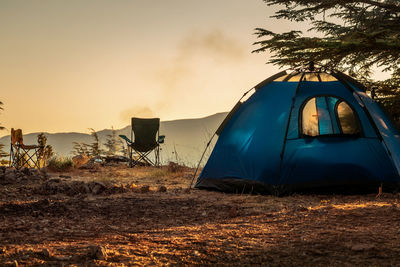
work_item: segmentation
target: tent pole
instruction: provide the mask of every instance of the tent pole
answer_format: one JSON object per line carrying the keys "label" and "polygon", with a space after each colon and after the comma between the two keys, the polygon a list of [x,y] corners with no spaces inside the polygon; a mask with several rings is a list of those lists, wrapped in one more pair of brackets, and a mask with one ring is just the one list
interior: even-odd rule
{"label": "tent pole", "polygon": [[[280,155],[280,163],[278,173],[278,178],[280,181],[281,177],[281,172],[283,161],[284,153],[286,146],[287,137],[291,119],[292,112],[293,112],[295,102],[297,94],[304,77],[305,73],[303,72],[301,77],[296,88],[294,95],[292,99],[292,102],[288,118],[288,121],[286,127],[283,145],[282,148]],[[274,192],[277,193],[279,192]]]}
{"label": "tent pole", "polygon": [[[198,163],[195,171],[191,182],[188,188],[189,189],[192,187],[194,179],[195,179],[199,168],[205,154],[211,142],[215,136],[216,135],[218,134],[219,135],[227,122],[227,117],[230,121],[230,118],[228,118],[229,114],[228,114],[215,133],[214,133],[209,141],[206,146]],[[254,89],[256,88],[254,87],[252,87],[252,88],[246,91],[239,100],[233,109],[234,110],[240,102],[248,93]],[[231,109],[231,111],[230,114],[232,111]],[[233,117],[233,114],[232,115]]]}
{"label": "tent pole", "polygon": [[216,134],[217,133],[214,133],[209,141],[206,146],[198,163],[192,179],[190,184],[188,188],[189,190],[192,187],[194,179],[195,179],[199,168],[205,154],[208,148]]}

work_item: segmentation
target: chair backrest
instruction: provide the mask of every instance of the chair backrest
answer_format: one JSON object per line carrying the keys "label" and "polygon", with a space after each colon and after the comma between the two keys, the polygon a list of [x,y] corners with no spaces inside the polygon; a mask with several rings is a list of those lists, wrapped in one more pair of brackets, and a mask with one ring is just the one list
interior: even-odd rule
{"label": "chair backrest", "polygon": [[23,139],[22,130],[20,129],[14,130],[14,128],[12,128],[11,131],[11,141],[12,145],[20,144],[21,146],[23,143]]}
{"label": "chair backrest", "polygon": [[134,142],[136,147],[142,151],[146,151],[154,149],[157,144],[157,134],[159,130],[160,122],[160,118],[153,118],[149,119],[137,118],[133,117],[132,120],[132,130],[134,134]]}

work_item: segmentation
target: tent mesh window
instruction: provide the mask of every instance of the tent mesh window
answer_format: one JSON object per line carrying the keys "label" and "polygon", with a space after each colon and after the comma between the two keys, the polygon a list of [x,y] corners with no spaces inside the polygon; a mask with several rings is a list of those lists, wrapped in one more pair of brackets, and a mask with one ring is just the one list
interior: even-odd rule
{"label": "tent mesh window", "polygon": [[303,128],[303,134],[309,136],[315,136],[319,135],[318,118],[318,114],[316,106],[316,98],[311,98],[304,107],[302,116],[303,120],[302,124]]}
{"label": "tent mesh window", "polygon": [[338,98],[329,96],[321,96],[317,97],[314,97],[306,101],[301,111],[301,128],[303,136],[311,136],[313,137],[323,135],[356,135],[360,134],[360,127],[356,115],[350,105],[343,100],[339,100]]}
{"label": "tent mesh window", "polygon": [[346,103],[346,102],[342,101],[337,105],[336,113],[337,112],[341,130],[343,134],[349,134],[353,135],[355,134],[359,134],[360,132],[356,118],[354,112],[350,106]]}

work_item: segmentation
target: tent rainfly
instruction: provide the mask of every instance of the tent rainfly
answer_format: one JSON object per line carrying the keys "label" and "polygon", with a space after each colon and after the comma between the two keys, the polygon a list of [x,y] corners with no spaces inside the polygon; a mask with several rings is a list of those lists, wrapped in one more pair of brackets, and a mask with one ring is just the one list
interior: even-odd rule
{"label": "tent rainfly", "polygon": [[245,101],[239,101],[221,124],[216,133],[219,137],[211,154],[194,187],[230,192],[246,192],[281,195],[299,191],[314,192],[326,191],[336,193],[365,192],[376,192],[381,185],[386,190],[397,190],[400,180],[400,135],[390,120],[376,102],[367,95],[365,87],[354,79],[338,71],[312,67],[294,70],[293,72],[283,71],[265,80],[250,90],[255,92]]}

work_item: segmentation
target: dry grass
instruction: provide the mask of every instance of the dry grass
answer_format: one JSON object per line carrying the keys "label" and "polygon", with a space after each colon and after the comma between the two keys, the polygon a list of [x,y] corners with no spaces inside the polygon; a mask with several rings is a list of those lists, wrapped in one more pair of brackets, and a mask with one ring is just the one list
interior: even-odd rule
{"label": "dry grass", "polygon": [[138,166],[134,168],[130,168],[123,166],[121,167],[103,167],[94,172],[90,170],[75,170],[70,173],[73,179],[81,180],[96,181],[107,182],[115,184],[129,184],[133,183],[139,186],[148,185],[151,187],[156,187],[163,185],[167,187],[167,189],[183,189],[188,187],[191,181],[194,170],[183,166],[179,171],[171,171],[168,166],[163,166],[159,168],[153,167],[142,167]]}
{"label": "dry grass", "polygon": [[63,172],[70,171],[74,166],[74,164],[71,158],[63,157],[52,157],[48,162],[47,167],[49,170],[59,172]]}

